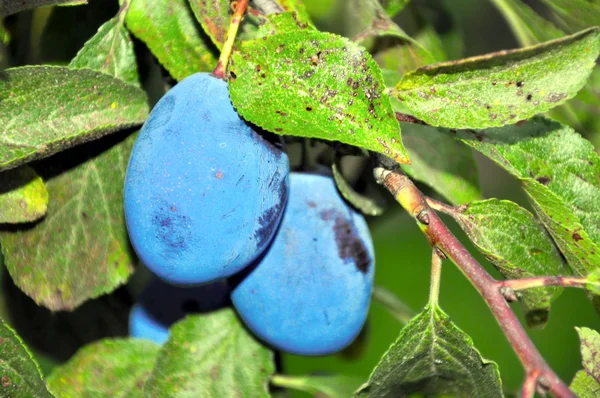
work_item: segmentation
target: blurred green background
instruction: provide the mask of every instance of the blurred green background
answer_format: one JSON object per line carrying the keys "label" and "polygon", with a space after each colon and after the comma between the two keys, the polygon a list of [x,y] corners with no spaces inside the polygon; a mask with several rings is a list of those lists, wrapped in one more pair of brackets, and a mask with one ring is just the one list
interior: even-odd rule
{"label": "blurred green background", "polygon": [[[53,313],[38,307],[15,288],[6,272],[1,273],[0,315],[14,325],[25,341],[35,351],[45,373],[61,361],[65,360],[80,346],[102,336],[117,336],[126,334],[126,309],[131,303],[130,293],[139,289],[121,289],[114,294],[86,304],[73,314]],[[429,284],[430,250],[426,241],[413,221],[398,208],[392,208],[382,217],[370,219],[376,254],[376,282],[395,293],[416,312],[420,311],[427,302]],[[452,263],[444,262],[440,303],[458,327],[470,335],[483,356],[498,363],[506,391],[518,389],[524,377],[522,367],[482,299]],[[518,46],[504,19],[488,0],[422,0],[413,2],[425,13],[443,6],[447,14],[432,14],[431,18],[447,46],[446,50],[453,58],[479,54]],[[47,9],[27,14],[18,18],[28,18],[30,31],[17,33],[15,40],[26,40],[34,45],[34,52],[22,56],[22,63],[57,62],[69,59],[96,30],[100,24],[113,16],[117,8],[116,1],[90,0],[92,6],[53,10],[51,18]],[[548,325],[542,330],[533,330],[529,333],[542,354],[561,378],[568,382],[581,367],[578,339],[573,326],[584,326],[600,330],[600,318],[586,298],[583,291],[572,289],[565,291],[553,306]],[[381,304],[373,302],[364,341],[354,345],[354,355],[338,355],[316,358],[283,355],[281,363],[284,371],[293,374],[322,373],[347,373],[366,378],[403,327]],[[485,196],[513,200],[528,207],[516,181],[489,161],[478,156],[480,178]],[[337,0],[304,0],[319,26],[331,31],[343,31],[343,20],[331,19],[332,11],[338,8]],[[47,35],[43,33],[43,24],[62,23],[70,18],[72,22],[61,34]],[[410,33],[410,18],[404,11],[396,20]],[[469,242],[451,220],[446,220],[463,242]],[[479,258],[494,276],[499,276],[480,255]],[[597,132],[587,131],[592,141],[597,140]],[[51,47],[43,45],[52,42],[64,45]],[[463,39],[464,46],[457,45],[456,37]],[[472,246],[466,245],[473,254],[477,252]],[[144,278],[139,275],[134,278],[134,282]],[[537,6],[538,2],[529,1],[530,5]],[[515,305],[516,312],[520,314],[520,309]]]}

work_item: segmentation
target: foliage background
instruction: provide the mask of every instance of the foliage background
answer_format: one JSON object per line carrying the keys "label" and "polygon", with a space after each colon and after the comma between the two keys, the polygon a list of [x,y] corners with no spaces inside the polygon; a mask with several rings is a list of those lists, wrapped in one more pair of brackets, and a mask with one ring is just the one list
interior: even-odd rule
{"label": "foliage background", "polygon": [[[46,374],[58,363],[68,358],[76,348],[98,337],[126,334],[126,312],[122,311],[130,304],[130,296],[136,292],[143,275],[136,275],[128,288],[122,288],[110,296],[88,303],[72,314],[61,313],[55,314],[38,307],[14,286],[6,271],[2,266],[0,305],[0,316],[12,325],[32,349]],[[429,246],[414,222],[398,208],[392,207],[384,217],[370,219],[377,260],[376,281],[395,293],[417,312],[426,304],[428,295],[430,254]],[[92,36],[101,24],[115,15],[118,6],[114,0],[91,0],[88,7],[44,9],[19,14],[18,18],[28,18],[31,22],[31,32],[19,32],[14,41],[27,40],[33,45],[33,52],[24,56],[27,63],[63,63],[71,59],[86,40]],[[440,303],[456,324],[471,337],[483,356],[498,362],[506,390],[516,390],[524,378],[521,366],[482,299],[455,267],[447,262],[443,272]],[[464,41],[464,53],[456,45],[447,50],[453,59],[519,46],[503,18],[488,0],[412,0],[422,10],[431,10],[440,3],[448,10],[448,15],[432,15],[439,33],[447,35],[458,33]],[[546,329],[529,331],[534,342],[550,365],[564,381],[570,381],[581,367],[578,338],[573,326],[582,326],[600,330],[600,319],[586,298],[583,290],[568,288],[554,304]],[[331,372],[353,374],[365,379],[397,336],[402,325],[378,303],[373,303],[365,339],[344,354],[320,358],[307,358],[285,355],[281,358],[284,370],[291,374],[298,374]],[[525,207],[530,208],[514,180],[505,172],[477,154],[483,196],[513,200]],[[337,0],[304,0],[320,29],[336,32],[343,31],[343,20],[328,20],[328,11],[338,8]],[[46,34],[43,28],[69,21],[69,28],[58,33]],[[404,10],[396,19],[411,35],[410,16]],[[469,242],[455,225],[453,230],[463,242]],[[498,274],[483,258],[479,257],[493,276]],[[600,138],[588,132],[588,138],[597,144]],[[526,2],[542,11],[537,1]],[[473,255],[478,253],[475,249],[467,245]]]}

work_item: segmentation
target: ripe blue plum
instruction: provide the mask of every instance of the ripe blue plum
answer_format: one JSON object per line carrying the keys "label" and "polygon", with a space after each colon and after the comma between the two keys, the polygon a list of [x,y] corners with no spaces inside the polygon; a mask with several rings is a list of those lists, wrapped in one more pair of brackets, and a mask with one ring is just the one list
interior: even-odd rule
{"label": "ripe blue plum", "polygon": [[280,227],[271,245],[264,256],[254,265],[235,277],[232,293],[232,301],[242,319],[257,336],[274,347],[291,353],[303,355],[324,355],[339,351],[351,343],[360,331],[366,320],[370,301],[374,272],[374,251],[368,227],[363,217],[348,205],[340,196],[331,177],[300,173],[292,173],[290,177],[290,198]]}
{"label": "ripe blue plum", "polygon": [[288,195],[289,160],[280,140],[258,133],[240,118],[231,105],[226,82],[204,73],[198,73],[185,79],[168,92],[155,106],[137,138],[130,158],[125,181],[125,214],[128,231],[133,247],[142,261],[154,274],[173,284],[201,284],[232,275],[251,263],[268,246],[280,221]]}
{"label": "ripe blue plum", "polygon": [[150,340],[160,345],[167,341],[169,334],[169,329],[172,324],[182,319],[188,314],[208,312],[223,307],[229,303],[229,289],[225,282],[221,281],[194,287],[178,287],[168,284],[161,280],[157,279],[148,284],[131,310],[129,321],[129,332],[132,337]]}

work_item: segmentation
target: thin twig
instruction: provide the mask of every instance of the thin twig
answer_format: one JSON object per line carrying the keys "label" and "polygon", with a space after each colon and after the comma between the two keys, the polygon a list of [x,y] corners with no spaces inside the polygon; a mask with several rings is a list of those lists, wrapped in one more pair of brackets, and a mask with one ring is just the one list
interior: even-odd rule
{"label": "thin twig", "polygon": [[434,248],[432,251],[431,270],[430,290],[429,299],[429,304],[433,307],[437,307],[439,298],[442,267],[442,259],[438,253],[438,250]]}
{"label": "thin twig", "polygon": [[[537,382],[537,387],[549,391],[555,396],[561,398],[574,398],[575,396],[568,387],[554,372],[546,362],[532,342],[527,333],[512,310],[507,303],[499,288],[499,284],[477,261],[464,247],[429,206],[423,194],[419,191],[411,180],[396,167],[387,169],[383,166],[375,168],[374,172],[375,178],[389,190],[395,198],[409,213],[417,222],[420,228],[432,246],[440,250],[453,261],[478,291],[488,305],[525,369],[527,375],[537,373],[544,381],[543,385]],[[380,165],[385,165],[388,161],[383,160]]]}
{"label": "thin twig", "polygon": [[534,277],[512,280],[497,281],[497,284],[502,287],[506,287],[515,290],[521,290],[533,288],[552,286],[554,286],[585,288],[588,283],[588,279],[585,277],[576,277],[554,276],[542,276],[540,277]]}
{"label": "thin twig", "polygon": [[230,58],[237,32],[244,14],[248,5],[248,0],[238,0],[226,37],[218,62],[212,74],[216,77],[224,80],[227,67]]}
{"label": "thin twig", "polygon": [[417,314],[405,304],[395,295],[383,286],[376,285],[373,289],[372,298],[384,305],[399,322],[403,324],[408,324],[412,318]]}

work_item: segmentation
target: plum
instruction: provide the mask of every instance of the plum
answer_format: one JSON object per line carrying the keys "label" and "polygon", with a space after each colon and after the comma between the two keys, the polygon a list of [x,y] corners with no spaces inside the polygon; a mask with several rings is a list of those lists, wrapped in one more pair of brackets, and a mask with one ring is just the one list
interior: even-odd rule
{"label": "plum", "polygon": [[370,301],[374,272],[374,251],[368,227],[363,217],[348,205],[338,194],[334,181],[329,177],[312,174],[292,173],[290,177],[290,198],[280,227],[271,245],[261,259],[233,279],[232,301],[243,321],[258,337],[274,347],[291,353],[303,355],[324,355],[339,351],[351,343],[360,331],[366,320]]}
{"label": "plum", "polygon": [[155,279],[147,285],[141,294],[138,301],[132,308],[129,319],[129,332],[132,337],[150,340],[160,345],[167,341],[169,334],[169,329],[172,324],[182,319],[188,314],[208,312],[223,307],[229,303],[229,289],[225,282],[221,281],[194,287],[178,287],[168,284],[161,280]]}
{"label": "plum", "polygon": [[142,261],[154,274],[173,284],[202,284],[232,275],[252,262],[268,246],[281,219],[288,195],[289,161],[280,141],[259,132],[251,127],[238,116],[231,104],[226,83],[206,73],[197,73],[185,79],[168,92],[155,106],[136,140],[128,165],[125,183],[124,203],[127,228],[133,247]]}

